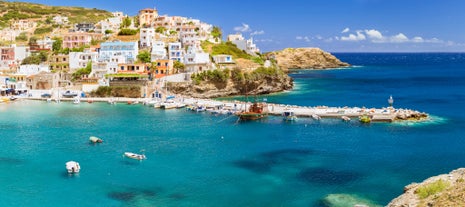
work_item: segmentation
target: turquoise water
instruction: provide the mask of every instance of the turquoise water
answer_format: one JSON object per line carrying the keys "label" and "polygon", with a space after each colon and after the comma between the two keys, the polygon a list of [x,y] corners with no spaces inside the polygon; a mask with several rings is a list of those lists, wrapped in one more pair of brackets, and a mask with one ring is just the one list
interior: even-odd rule
{"label": "turquoise water", "polygon": [[[266,96],[269,102],[303,105],[386,107],[388,95],[394,95],[394,107],[416,109],[434,115],[428,123],[381,123],[366,125],[353,121],[348,123],[333,119],[320,120],[300,119],[294,123],[284,123],[278,116],[254,122],[237,123],[237,118],[176,110],[163,111],[140,105],[111,105],[100,103],[74,105],[66,102],[59,104],[34,101],[23,101],[0,105],[0,125],[2,149],[0,153],[0,206],[254,206],[323,206],[321,200],[330,193],[353,194],[383,205],[402,193],[403,186],[465,165],[465,137],[462,130],[465,125],[465,71],[465,54],[367,54],[335,54],[339,58],[358,66],[350,69],[319,71],[298,71],[290,75],[296,80],[296,90]],[[70,160],[78,161],[82,168],[78,176],[68,176],[64,163]],[[148,159],[143,161],[129,160],[121,156],[126,151],[145,153]],[[104,139],[103,144],[88,144],[89,135]]]}

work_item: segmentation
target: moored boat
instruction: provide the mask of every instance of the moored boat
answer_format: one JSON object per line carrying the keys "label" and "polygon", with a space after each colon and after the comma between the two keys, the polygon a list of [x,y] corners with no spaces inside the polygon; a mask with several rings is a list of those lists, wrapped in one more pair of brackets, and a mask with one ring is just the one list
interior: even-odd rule
{"label": "moored boat", "polygon": [[90,136],[89,141],[92,143],[101,143],[104,141],[102,139],[94,136]]}
{"label": "moored boat", "polygon": [[359,117],[359,121],[362,123],[370,123],[371,121],[371,117],[367,115],[363,115]]}
{"label": "moored boat", "polygon": [[266,106],[264,103],[253,103],[249,108],[249,110],[248,111],[240,112],[236,115],[238,115],[240,120],[257,120],[263,118],[267,116],[267,114],[265,110]]}
{"label": "moored boat", "polygon": [[124,156],[132,159],[140,160],[147,159],[145,155],[143,154],[138,154],[130,152],[126,152],[125,151]]}
{"label": "moored boat", "polygon": [[346,116],[341,116],[341,119],[344,121],[350,121],[351,120],[350,117]]}
{"label": "moored boat", "polygon": [[295,115],[293,111],[287,110],[283,112],[282,117],[283,115],[283,120],[286,121],[295,121],[297,120],[297,116]]}
{"label": "moored boat", "polygon": [[72,174],[75,173],[79,173],[80,171],[80,166],[78,162],[74,161],[67,161],[65,165],[68,173]]}
{"label": "moored boat", "polygon": [[311,117],[316,120],[321,120],[321,117],[320,116],[316,114],[312,114]]}

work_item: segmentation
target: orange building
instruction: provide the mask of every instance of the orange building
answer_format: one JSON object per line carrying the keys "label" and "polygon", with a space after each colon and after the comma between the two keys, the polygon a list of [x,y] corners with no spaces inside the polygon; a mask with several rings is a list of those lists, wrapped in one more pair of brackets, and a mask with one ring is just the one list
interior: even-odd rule
{"label": "orange building", "polygon": [[174,73],[174,64],[173,60],[165,59],[161,59],[163,60],[157,60],[156,67],[154,71],[153,70],[154,76],[155,78],[159,78],[165,76],[165,75],[169,75]]}
{"label": "orange building", "polygon": [[155,9],[147,8],[139,11],[139,24],[144,27],[146,26],[150,26],[158,16],[158,11]]}

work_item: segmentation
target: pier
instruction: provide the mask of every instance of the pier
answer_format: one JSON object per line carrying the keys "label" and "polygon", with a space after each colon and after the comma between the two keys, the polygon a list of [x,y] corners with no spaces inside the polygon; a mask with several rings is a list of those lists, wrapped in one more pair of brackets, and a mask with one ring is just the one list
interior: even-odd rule
{"label": "pier", "polygon": [[[425,120],[429,117],[427,113],[409,109],[401,109],[393,108],[390,101],[390,106],[381,108],[349,107],[340,107],[318,106],[311,107],[309,106],[302,106],[278,104],[268,103],[266,109],[268,115],[275,116],[281,116],[286,111],[293,111],[296,116],[310,118],[319,117],[324,118],[343,119],[344,117],[348,117],[352,119],[357,119],[362,116],[368,116],[372,122],[390,122],[408,120],[413,120],[420,121]],[[221,108],[230,110],[233,112],[247,111],[252,104],[251,102],[230,101],[219,101],[208,99],[184,98],[177,97],[175,101],[189,105],[202,105],[208,108],[217,109]],[[97,102],[101,102],[127,104],[143,104],[153,99],[150,98],[136,98],[114,97],[108,98],[84,97],[80,99],[81,104]],[[57,99],[34,97],[19,97],[19,99],[36,100],[55,102]],[[73,102],[74,98],[60,98],[59,101],[69,102]]]}

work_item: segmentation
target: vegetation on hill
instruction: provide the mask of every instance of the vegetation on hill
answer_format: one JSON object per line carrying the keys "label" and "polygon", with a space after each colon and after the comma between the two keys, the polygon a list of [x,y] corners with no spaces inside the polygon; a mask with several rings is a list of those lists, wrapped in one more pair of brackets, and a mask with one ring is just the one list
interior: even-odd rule
{"label": "vegetation on hill", "polygon": [[230,55],[235,59],[245,59],[250,60],[263,66],[264,60],[265,59],[261,56],[253,56],[240,49],[233,43],[228,41],[229,42],[222,42],[218,44],[215,44],[208,41],[203,41],[201,44],[202,49],[213,56],[215,55],[219,55],[223,54]]}
{"label": "vegetation on hill", "polygon": [[50,23],[50,18],[59,15],[63,16],[68,17],[70,24],[85,22],[90,23],[96,23],[101,20],[111,17],[111,13],[107,11],[101,10],[95,8],[91,9],[80,7],[49,6],[40,4],[21,2],[16,2],[0,1],[0,28],[8,27],[11,20],[30,19],[43,20],[45,24]]}

